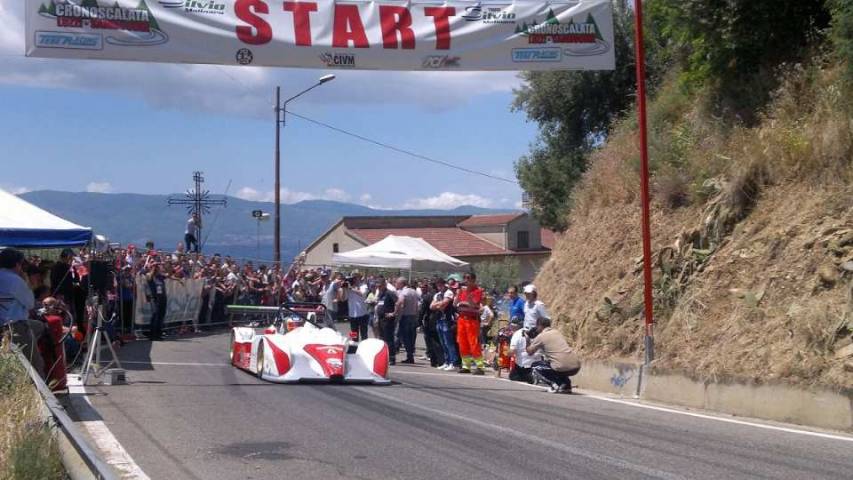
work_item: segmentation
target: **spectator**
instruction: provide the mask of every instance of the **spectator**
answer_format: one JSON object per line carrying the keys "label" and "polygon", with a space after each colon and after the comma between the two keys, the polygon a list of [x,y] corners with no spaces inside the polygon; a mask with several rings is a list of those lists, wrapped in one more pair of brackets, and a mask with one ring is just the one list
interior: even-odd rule
{"label": "spectator", "polygon": [[431,305],[435,292],[435,287],[434,283],[426,282],[422,282],[421,287],[421,296],[420,307],[418,317],[418,323],[421,328],[426,348],[426,359],[430,361],[431,367],[437,367],[443,364],[444,360],[439,338],[436,328],[436,318],[431,309]]}
{"label": "spectator", "polygon": [[571,382],[570,377],[578,373],[581,366],[579,359],[560,332],[551,328],[551,320],[546,317],[539,317],[536,326],[537,336],[526,346],[526,352],[532,356],[539,349],[543,350],[544,360],[536,361],[532,364],[532,376],[550,385],[549,392],[554,393],[571,393]]}
{"label": "spectator", "polygon": [[483,349],[489,342],[489,335],[495,316],[492,297],[484,295],[481,302],[480,311],[480,341]]}
{"label": "spectator", "polygon": [[25,258],[21,252],[11,247],[0,251],[0,327],[9,329],[12,342],[20,347],[22,352],[39,375],[44,376],[44,362],[37,348],[38,342],[46,331],[43,323],[35,320],[30,320],[30,314],[35,306],[34,296],[24,277],[23,269]]}
{"label": "spectator", "polygon": [[510,327],[513,333],[510,340],[510,357],[514,359],[514,363],[509,373],[509,380],[532,383],[531,373],[533,364],[536,359],[536,355],[531,355],[527,353],[527,338],[523,329],[523,321],[522,317],[513,317],[510,323]]}
{"label": "spectator", "polygon": [[537,321],[542,318],[549,318],[544,303],[538,300],[538,292],[534,284],[529,284],[524,287],[524,292],[526,300],[524,306],[524,329],[531,330],[536,329]]}
{"label": "spectator", "polygon": [[155,262],[147,275],[148,294],[148,300],[151,304],[152,308],[152,314],[150,322],[150,337],[152,341],[159,341],[163,339],[162,332],[163,323],[166,311],[167,301],[166,287],[165,283],[166,277],[161,270],[161,263]]}
{"label": "spectator", "polygon": [[54,297],[72,307],[73,312],[74,288],[71,267],[74,254],[71,249],[66,248],[61,251],[59,261],[53,265],[50,274],[50,279]]}
{"label": "spectator", "polygon": [[[437,314],[436,321],[436,327],[445,361],[443,365],[437,368],[448,371],[461,367],[455,336],[455,322],[456,322],[453,302],[455,294],[452,288],[442,279],[438,279],[436,283],[438,291],[434,297],[430,308]],[[451,284],[456,285],[455,279]]]}
{"label": "spectator", "polygon": [[518,287],[514,286],[510,286],[507,291],[509,311],[509,319],[517,318],[524,319],[524,308],[525,300],[518,295]]}
{"label": "spectator", "polygon": [[367,305],[365,301],[365,296],[367,292],[367,285],[364,284],[361,277],[358,273],[354,273],[349,280],[349,287],[344,291],[347,296],[348,314],[351,334],[358,341],[368,338],[368,325],[369,321]]}
{"label": "spectator", "polygon": [[324,271],[321,276],[321,281],[323,285],[323,289],[321,292],[322,302],[325,307],[325,316],[324,320],[325,326],[334,329],[338,311],[338,292],[343,281],[341,273],[336,274],[333,281],[329,281],[330,272]]}
{"label": "spectator", "polygon": [[395,310],[397,302],[397,295],[388,289],[387,283],[381,275],[378,279],[378,286],[376,300],[377,301],[376,310],[382,340],[386,343],[389,349],[389,363],[395,366],[397,353],[394,340],[396,321]]}
{"label": "spectator", "polygon": [[406,350],[406,359],[400,363],[415,364],[414,355],[417,325],[417,319],[419,308],[420,296],[415,289],[411,288],[404,277],[400,277],[396,280],[397,300],[395,307],[395,315],[399,321],[399,331],[402,342]]}
{"label": "spectator", "polygon": [[458,373],[472,373],[476,375],[483,375],[485,365],[480,344],[480,325],[479,318],[480,306],[484,294],[482,289],[476,284],[476,275],[472,273],[466,273],[463,278],[467,282],[453,301],[459,315],[457,321],[457,339],[461,360],[461,367]]}
{"label": "spectator", "polygon": [[201,220],[196,212],[193,212],[191,216],[187,221],[184,238],[187,252],[199,252],[199,245],[198,240],[200,236]]}

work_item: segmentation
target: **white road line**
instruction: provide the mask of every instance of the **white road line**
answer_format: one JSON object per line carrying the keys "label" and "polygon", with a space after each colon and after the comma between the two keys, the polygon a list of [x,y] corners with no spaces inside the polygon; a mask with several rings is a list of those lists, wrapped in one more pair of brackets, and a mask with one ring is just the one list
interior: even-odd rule
{"label": "white road line", "polygon": [[[105,456],[104,460],[117,471],[122,479],[151,480],[134,461],[101,419],[95,421],[83,421],[79,422],[96,444],[97,449]],[[85,387],[78,376],[68,375],[68,387],[70,395],[79,395],[86,404],[87,408],[94,409],[86,394]]]}
{"label": "white road line", "polygon": [[664,471],[634,463],[618,458],[592,452],[524,433],[513,429],[449,412],[404,401],[369,388],[355,387],[362,392],[404,405],[408,408],[416,408],[432,414],[446,417],[457,421],[466,422],[483,429],[490,429],[498,432],[503,435],[509,435],[519,438],[525,442],[537,444],[544,447],[558,450],[571,455],[582,457],[628,470],[639,472],[650,477],[672,480],[682,478],[681,476]]}
{"label": "white road line", "polygon": [[[665,407],[646,404],[635,401],[625,400],[587,393],[583,393],[583,397],[640,408],[694,417],[709,420],[783,432],[840,441],[853,442],[853,437],[785,427],[718,416],[693,412]],[[472,378],[490,379],[508,382],[521,386],[543,390],[547,390],[547,387],[512,381],[508,379],[486,375]],[[415,372],[395,369],[394,374],[400,374],[432,376],[443,376],[452,377],[452,375],[434,372]]]}
{"label": "white road line", "polygon": [[136,361],[128,361],[122,360],[121,363],[125,364],[161,366],[189,366],[208,367],[206,366],[215,367],[229,367],[232,365],[225,363],[203,363],[181,362],[158,362]]}

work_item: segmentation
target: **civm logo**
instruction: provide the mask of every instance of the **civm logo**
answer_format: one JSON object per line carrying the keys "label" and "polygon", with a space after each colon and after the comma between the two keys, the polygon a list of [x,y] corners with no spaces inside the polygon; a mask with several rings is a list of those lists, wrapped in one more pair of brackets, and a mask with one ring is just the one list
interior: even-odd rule
{"label": "civm logo", "polygon": [[225,3],[216,2],[215,0],[159,0],[158,3],[166,9],[182,9],[186,12],[193,13],[218,14],[224,14],[226,6]]}
{"label": "civm logo", "polygon": [[353,68],[356,64],[354,54],[325,52],[319,55],[319,57],[326,66],[330,67]]}

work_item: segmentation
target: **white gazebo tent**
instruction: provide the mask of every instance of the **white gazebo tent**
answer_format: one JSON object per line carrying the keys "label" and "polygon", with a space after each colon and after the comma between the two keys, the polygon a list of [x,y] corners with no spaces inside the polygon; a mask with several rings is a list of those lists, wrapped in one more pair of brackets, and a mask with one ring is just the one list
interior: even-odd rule
{"label": "white gazebo tent", "polygon": [[0,189],[0,247],[39,248],[49,248],[84,245],[89,242],[92,236],[92,230],[73,223],[50,213],[35,206],[17,196]]}
{"label": "white gazebo tent", "polygon": [[413,237],[388,235],[389,236],[374,244],[349,252],[333,254],[332,262],[334,265],[372,268],[397,269],[421,272],[454,271],[469,265],[467,263],[443,253],[422,239]]}

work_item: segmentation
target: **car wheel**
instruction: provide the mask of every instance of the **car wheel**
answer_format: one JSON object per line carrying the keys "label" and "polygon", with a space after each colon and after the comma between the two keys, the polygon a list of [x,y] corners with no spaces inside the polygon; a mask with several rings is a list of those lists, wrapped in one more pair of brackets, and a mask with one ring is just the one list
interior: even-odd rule
{"label": "car wheel", "polygon": [[262,379],[263,374],[264,360],[264,342],[265,341],[261,340],[258,345],[257,357],[256,364],[256,374],[259,379]]}

